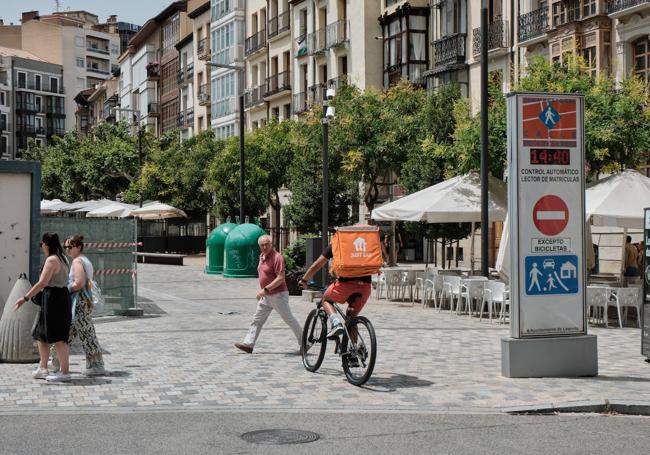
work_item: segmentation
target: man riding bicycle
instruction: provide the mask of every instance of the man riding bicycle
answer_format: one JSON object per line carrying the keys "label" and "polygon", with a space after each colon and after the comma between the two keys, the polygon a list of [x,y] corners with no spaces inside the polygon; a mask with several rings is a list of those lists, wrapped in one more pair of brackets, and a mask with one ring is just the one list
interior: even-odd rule
{"label": "man riding bicycle", "polygon": [[[330,302],[339,303],[348,303],[347,317],[355,317],[360,313],[371,294],[371,275],[354,277],[339,277],[328,287],[323,296],[323,308],[328,316],[332,327],[326,336],[329,338],[336,337],[342,334],[344,331],[342,324],[334,308]],[[299,281],[299,285],[303,289],[307,287],[307,283],[315,274],[333,258],[333,252],[331,243],[309,268],[304,275]]]}

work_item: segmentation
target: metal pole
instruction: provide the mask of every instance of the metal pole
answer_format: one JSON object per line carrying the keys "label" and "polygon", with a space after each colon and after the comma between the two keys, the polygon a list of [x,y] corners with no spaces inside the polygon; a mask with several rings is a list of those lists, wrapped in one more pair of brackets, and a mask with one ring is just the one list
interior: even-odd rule
{"label": "metal pole", "polygon": [[240,163],[240,223],[245,223],[244,213],[245,215],[245,194],[244,185],[245,177],[244,138],[245,132],[244,117],[245,119],[244,104],[243,79],[243,71],[241,74],[241,80],[239,102],[239,109],[240,113],[239,120],[239,141]]}
{"label": "metal pole", "polygon": [[[142,168],[142,136],[143,130],[142,132],[142,127],[139,123],[138,136],[138,161],[139,177],[141,180]],[[143,205],[142,195],[142,191],[139,184],[139,206],[142,207]]]}
{"label": "metal pole", "polygon": [[[322,250],[323,254],[328,245],[328,182],[329,178],[328,149],[328,121],[326,117],[326,113],[328,102],[325,95],[324,97],[323,106],[322,129],[323,140],[322,147],[323,174],[322,195]],[[326,266],[322,268],[322,282],[323,288],[327,286],[328,271]]]}
{"label": "metal pole", "polygon": [[488,252],[489,231],[488,224],[488,118],[488,13],[486,5],[484,0],[481,10],[481,53],[480,57],[481,99],[481,128],[480,141],[481,145],[480,162],[481,190],[481,274],[487,277],[489,273]]}

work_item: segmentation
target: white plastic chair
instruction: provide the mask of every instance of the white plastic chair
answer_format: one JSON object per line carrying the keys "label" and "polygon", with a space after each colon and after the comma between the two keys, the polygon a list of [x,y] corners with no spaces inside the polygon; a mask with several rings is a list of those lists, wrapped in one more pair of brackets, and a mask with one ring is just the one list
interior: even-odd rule
{"label": "white plastic chair", "polygon": [[397,270],[385,270],[384,272],[386,281],[387,297],[389,300],[398,299],[400,298],[402,291],[404,279],[404,272]]}
{"label": "white plastic chair", "polygon": [[456,307],[460,306],[460,296],[461,278],[460,276],[446,275],[442,275],[443,279],[443,286],[441,294],[441,306],[445,299],[449,297],[449,309],[451,313],[454,309],[454,301],[456,301]]}
{"label": "white plastic chair", "polygon": [[443,279],[443,275],[435,274],[432,278],[427,280],[426,283],[427,300],[433,300],[433,304],[434,308],[438,308],[439,313],[442,309],[442,295],[444,282]]}
{"label": "white plastic chair", "polygon": [[[618,297],[618,293],[622,290],[627,288],[612,287],[609,291],[610,293],[607,298],[607,305],[606,312],[607,313],[607,308],[614,305],[617,309],[617,314],[619,323],[619,327],[623,328],[621,314],[621,310]],[[605,318],[608,318],[606,313]]]}
{"label": "white plastic chair", "polygon": [[375,284],[375,298],[377,299],[381,299],[382,293],[386,288],[386,279],[385,275],[382,271],[379,275],[373,275],[372,279]]}
{"label": "white plastic chair", "polygon": [[509,286],[506,286],[503,297],[505,299],[501,308],[501,313],[499,318],[499,322],[505,324],[506,322],[506,317],[507,319],[510,315],[510,291]]}
{"label": "white plastic chair", "polygon": [[502,282],[493,280],[490,280],[485,283],[485,287],[479,317],[481,320],[487,304],[490,323],[492,321],[492,317],[494,310],[495,304],[499,304],[503,308],[505,301],[506,284]]}
{"label": "white plastic chair", "polygon": [[608,326],[607,316],[608,298],[610,294],[610,290],[602,286],[587,286],[586,300],[587,306],[587,317],[593,321],[602,320],[607,328]]}
{"label": "white plastic chair", "polygon": [[414,288],[417,283],[417,272],[414,270],[403,271],[403,278],[402,289],[403,297],[404,299],[407,287],[409,291],[409,298],[414,305]]}
{"label": "white plastic chair", "polygon": [[[473,301],[483,301],[485,285],[488,280],[474,279],[470,279],[468,280],[463,280],[461,284],[460,297],[460,304],[465,304],[463,308],[466,308],[469,315],[473,315]],[[460,305],[457,305],[457,312],[458,310]],[[462,308],[460,311],[464,311]]]}
{"label": "white plastic chair", "polygon": [[620,309],[624,308],[624,319],[627,319],[627,308],[632,307],[636,309],[637,319],[639,328],[641,328],[640,314],[641,308],[641,288],[637,286],[631,286],[633,287],[621,288],[618,289],[615,297],[619,308],[619,320],[622,328],[622,322],[620,319]]}

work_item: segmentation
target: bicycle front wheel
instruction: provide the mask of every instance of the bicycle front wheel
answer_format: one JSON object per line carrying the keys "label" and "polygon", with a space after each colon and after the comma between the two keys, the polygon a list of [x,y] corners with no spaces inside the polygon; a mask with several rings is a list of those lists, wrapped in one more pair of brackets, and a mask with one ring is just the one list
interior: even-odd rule
{"label": "bicycle front wheel", "polygon": [[350,383],[357,386],[361,386],[371,377],[375,364],[377,352],[377,348],[375,332],[372,323],[365,317],[359,316],[351,320],[348,325],[349,340],[346,333],[343,337],[342,343],[343,349],[342,364],[346,377]]}
{"label": "bicycle front wheel", "polygon": [[321,311],[314,309],[309,313],[303,329],[302,340],[302,358],[304,367],[311,372],[316,372],[323,362],[326,349],[327,337],[326,339],[327,327],[327,320],[325,316]]}

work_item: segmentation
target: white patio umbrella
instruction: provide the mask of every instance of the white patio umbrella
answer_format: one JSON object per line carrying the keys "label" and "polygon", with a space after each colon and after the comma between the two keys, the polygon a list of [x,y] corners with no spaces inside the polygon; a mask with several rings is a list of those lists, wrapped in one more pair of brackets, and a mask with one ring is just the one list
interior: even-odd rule
{"label": "white patio umbrella", "polygon": [[614,174],[601,180],[589,184],[586,191],[586,209],[587,217],[591,219],[594,226],[620,227],[630,229],[643,229],[644,208],[650,207],[650,179],[635,170],[626,170],[620,173]]}
{"label": "white patio umbrella", "polygon": [[156,201],[131,211],[130,215],[143,220],[149,220],[187,217],[185,212],[173,206]]}
{"label": "white patio umbrella", "polygon": [[[472,172],[464,175],[455,177],[372,210],[371,218],[380,221],[425,221],[429,223],[472,222],[472,234],[470,258],[473,270],[474,256],[474,224],[481,221],[481,192],[480,177],[478,173]],[[499,221],[504,220],[507,212],[507,188],[506,183],[489,175],[488,182],[488,217],[490,221]]]}
{"label": "white patio umbrella", "polygon": [[47,214],[65,210],[69,207],[70,204],[62,201],[59,199],[54,199],[52,200],[42,200],[40,204],[40,210],[42,214]]}
{"label": "white patio umbrella", "polygon": [[123,218],[129,216],[132,211],[139,207],[131,204],[120,203],[116,202],[116,203],[109,204],[92,210],[86,214],[86,217],[101,218]]}
{"label": "white patio umbrella", "polygon": [[116,202],[108,199],[102,199],[100,200],[95,200],[87,201],[78,208],[73,211],[79,213],[84,213],[89,212],[95,209],[115,203]]}
{"label": "white patio umbrella", "polygon": [[[473,172],[462,176],[458,176],[374,209],[371,215],[372,219],[380,221],[425,221],[429,223],[466,222],[480,222],[481,216],[480,177],[478,173]],[[507,195],[505,182],[490,176],[488,182],[489,199],[488,208],[488,216],[491,221],[500,221],[505,219],[507,208]]]}

